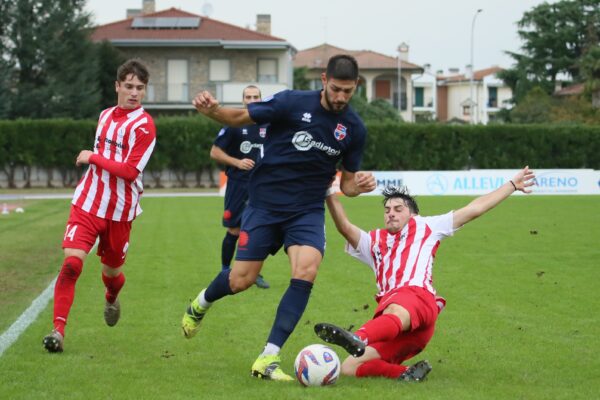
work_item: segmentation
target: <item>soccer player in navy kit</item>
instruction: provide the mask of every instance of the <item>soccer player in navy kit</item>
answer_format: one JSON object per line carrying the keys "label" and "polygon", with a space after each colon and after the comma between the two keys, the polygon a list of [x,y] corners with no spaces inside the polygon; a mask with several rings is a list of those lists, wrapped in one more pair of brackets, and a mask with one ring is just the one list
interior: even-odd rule
{"label": "soccer player in navy kit", "polygon": [[[249,176],[257,161],[262,157],[263,147],[267,132],[267,125],[260,125],[252,124],[240,128],[230,127],[222,128],[216,138],[210,152],[211,158],[220,163],[226,165],[227,185],[224,202],[223,225],[227,230],[222,243],[222,269],[228,269],[235,252],[236,244],[240,234],[241,218],[248,200],[248,184]],[[243,89],[242,98],[243,103],[246,107],[250,103],[261,101],[261,93],[258,87],[251,85]],[[259,274],[255,282],[258,287],[266,289],[270,287],[267,281]]]}
{"label": "soccer player in navy kit", "polygon": [[252,375],[259,378],[286,381],[294,380],[280,369],[280,349],[293,331],[305,309],[325,249],[324,214],[325,195],[336,172],[336,166],[341,160],[342,172],[340,186],[343,193],[352,197],[375,189],[376,183],[371,173],[358,172],[365,144],[366,130],[362,121],[348,105],[358,83],[358,65],[353,57],[346,55],[336,55],[329,60],[326,72],[321,75],[323,91],[283,91],[261,102],[249,104],[246,110],[221,107],[211,94],[205,91],[198,94],[192,103],[199,112],[221,123],[231,126],[270,123],[268,137],[264,145],[264,156],[256,166],[250,178],[249,191],[249,203],[243,215],[236,260],[232,268],[221,272],[190,304],[182,320],[183,334],[189,338],[196,333],[205,314],[217,299],[243,291],[253,284],[267,256],[276,253],[283,244],[291,265],[291,281],[278,306],[275,319],[266,345],[251,369]]}

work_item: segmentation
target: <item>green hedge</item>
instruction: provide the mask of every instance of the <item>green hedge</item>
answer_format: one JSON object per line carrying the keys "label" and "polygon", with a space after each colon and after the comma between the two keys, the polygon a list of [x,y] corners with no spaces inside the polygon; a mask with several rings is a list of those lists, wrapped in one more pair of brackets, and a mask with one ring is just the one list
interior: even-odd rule
{"label": "green hedge", "polygon": [[[576,125],[498,125],[476,126],[425,124],[367,123],[369,134],[363,165],[364,170],[456,170],[469,168],[490,169],[514,168],[527,164],[535,168],[587,168],[600,169],[600,126]],[[11,183],[16,168],[25,168],[26,173],[33,166],[50,169],[56,168],[61,172],[63,185],[71,185],[77,181],[82,170],[74,168],[75,157],[81,149],[91,149],[96,125],[96,121],[57,120],[32,120],[0,121],[0,166]],[[160,185],[160,171],[167,169],[174,171],[182,186],[184,173],[196,173],[198,183],[201,172],[216,167],[209,157],[209,150],[220,125],[199,116],[195,117],[167,117],[155,119],[158,137],[155,151],[147,168],[156,185]]]}

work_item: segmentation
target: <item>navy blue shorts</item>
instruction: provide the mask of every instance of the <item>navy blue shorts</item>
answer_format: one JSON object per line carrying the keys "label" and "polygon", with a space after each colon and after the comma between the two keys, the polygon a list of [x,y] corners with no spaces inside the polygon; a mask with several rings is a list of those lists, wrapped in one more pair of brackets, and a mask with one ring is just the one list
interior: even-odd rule
{"label": "navy blue shorts", "polygon": [[238,180],[228,179],[224,202],[223,225],[225,227],[232,228],[236,228],[241,226],[242,215],[248,201],[248,182]]}
{"label": "navy blue shorts", "polygon": [[316,248],[324,256],[325,246],[325,217],[323,209],[314,209],[303,211],[288,212],[284,211],[273,211],[256,208],[248,205],[243,215],[241,229],[235,260],[248,261],[265,260],[269,254],[275,254],[283,244],[285,251],[291,245],[306,245]]}

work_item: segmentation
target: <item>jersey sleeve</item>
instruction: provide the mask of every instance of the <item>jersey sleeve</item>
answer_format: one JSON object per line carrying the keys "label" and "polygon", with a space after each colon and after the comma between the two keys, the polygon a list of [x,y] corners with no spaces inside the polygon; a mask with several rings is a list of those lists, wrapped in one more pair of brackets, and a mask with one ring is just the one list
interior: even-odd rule
{"label": "jersey sleeve", "polygon": [[233,133],[230,127],[225,126],[218,132],[217,136],[214,141],[213,144],[223,150],[226,150],[230,145],[232,141],[233,137]]}
{"label": "jersey sleeve", "polygon": [[262,101],[248,104],[248,111],[251,118],[256,124],[262,124],[271,123],[280,120],[284,120],[288,115],[290,91],[288,89],[266,98]]}
{"label": "jersey sleeve", "polygon": [[458,230],[453,228],[453,210],[445,214],[436,216],[424,217],[423,218],[432,231],[437,233],[443,238],[452,236]]}
{"label": "jersey sleeve", "polygon": [[372,269],[374,269],[374,263],[371,252],[371,243],[372,245],[371,236],[363,230],[360,230],[360,238],[357,247],[353,248],[347,241],[345,247],[345,252],[351,256],[357,259],[367,265]]}
{"label": "jersey sleeve", "polygon": [[132,133],[130,137],[130,142],[131,148],[126,160],[128,164],[133,166],[140,172],[142,172],[147,164],[153,151],[156,141],[156,135],[154,123],[150,117],[147,115],[135,123],[132,128]]}
{"label": "jersey sleeve", "polygon": [[357,124],[356,131],[353,135],[353,139],[350,145],[348,151],[344,155],[342,161],[342,165],[345,170],[349,172],[355,172],[359,171],[365,146],[367,132],[365,126],[362,124]]}

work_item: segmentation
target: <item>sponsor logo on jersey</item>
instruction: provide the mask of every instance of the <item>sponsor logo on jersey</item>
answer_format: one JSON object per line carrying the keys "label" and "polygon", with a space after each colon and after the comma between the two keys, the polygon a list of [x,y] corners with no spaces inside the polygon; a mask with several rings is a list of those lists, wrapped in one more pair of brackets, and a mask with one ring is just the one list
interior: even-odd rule
{"label": "sponsor logo on jersey", "polygon": [[245,141],[240,144],[240,150],[243,154],[247,154],[251,152],[253,148],[262,148],[262,144],[254,143],[253,143],[249,141]]}
{"label": "sponsor logo on jersey", "polygon": [[311,114],[307,112],[303,114],[302,121],[309,123],[311,122],[311,118],[312,118]]}
{"label": "sponsor logo on jersey", "polygon": [[343,140],[346,136],[347,132],[347,128],[343,125],[339,123],[338,123],[334,133],[335,138],[339,141]]}
{"label": "sponsor logo on jersey", "polygon": [[247,129],[245,128],[243,128],[242,131],[242,135],[247,135],[248,133]]}
{"label": "sponsor logo on jersey", "polygon": [[292,139],[292,143],[297,150],[302,151],[307,151],[313,148],[315,148],[324,152],[331,156],[337,156],[341,154],[341,151],[325,144],[324,143],[315,141],[310,133],[306,131],[300,131],[295,133]]}
{"label": "sponsor logo on jersey", "polygon": [[259,135],[261,138],[265,138],[267,133],[267,128],[259,128]]}

